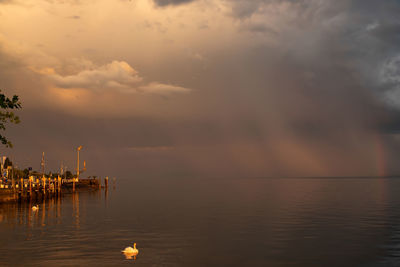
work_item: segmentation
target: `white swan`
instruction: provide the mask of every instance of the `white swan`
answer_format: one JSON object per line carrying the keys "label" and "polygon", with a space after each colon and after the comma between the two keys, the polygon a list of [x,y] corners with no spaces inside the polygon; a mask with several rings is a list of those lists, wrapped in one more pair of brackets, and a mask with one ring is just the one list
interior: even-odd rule
{"label": "white swan", "polygon": [[136,247],[136,243],[134,243],[134,247],[133,248],[131,247],[127,247],[122,251],[120,252],[127,253],[131,253],[136,255],[140,252],[139,251]]}
{"label": "white swan", "polygon": [[37,205],[33,206],[32,209],[33,211],[37,211],[39,208],[39,206]]}
{"label": "white swan", "polygon": [[132,255],[133,256],[135,260],[137,255],[138,255],[139,251],[136,247],[136,243],[134,243],[133,248],[131,247],[127,247],[122,251],[120,252],[124,253],[127,258],[128,259],[132,259]]}

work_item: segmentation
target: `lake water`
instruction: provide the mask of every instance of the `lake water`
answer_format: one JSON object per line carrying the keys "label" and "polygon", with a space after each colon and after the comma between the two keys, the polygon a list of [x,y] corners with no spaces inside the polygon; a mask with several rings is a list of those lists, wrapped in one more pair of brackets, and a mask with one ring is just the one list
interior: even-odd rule
{"label": "lake water", "polygon": [[[39,203],[39,211],[33,212],[29,203],[0,205],[0,266],[114,266],[134,264],[138,266],[400,266],[400,179],[353,179],[349,178],[327,179],[189,179],[122,179],[118,180],[115,189],[111,186],[108,191],[85,192]],[[140,252],[136,260],[128,259],[119,251],[136,242]]]}

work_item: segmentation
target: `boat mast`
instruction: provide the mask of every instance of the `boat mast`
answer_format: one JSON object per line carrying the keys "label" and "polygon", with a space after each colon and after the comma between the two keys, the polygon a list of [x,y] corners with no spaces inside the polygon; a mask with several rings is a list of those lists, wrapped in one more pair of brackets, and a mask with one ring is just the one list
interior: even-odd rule
{"label": "boat mast", "polygon": [[41,164],[42,172],[42,178],[45,174],[45,155],[43,151],[42,156]]}

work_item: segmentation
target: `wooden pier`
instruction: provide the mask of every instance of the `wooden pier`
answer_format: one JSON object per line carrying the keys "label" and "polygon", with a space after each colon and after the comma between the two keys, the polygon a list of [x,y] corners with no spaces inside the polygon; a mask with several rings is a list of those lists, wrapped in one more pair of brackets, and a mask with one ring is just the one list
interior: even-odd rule
{"label": "wooden pier", "polygon": [[[56,198],[60,197],[64,194],[72,193],[76,191],[94,191],[98,190],[102,187],[100,179],[79,179],[78,181],[74,178],[72,179],[50,178],[32,179],[32,177],[29,179],[21,179],[10,184],[0,184],[0,203],[20,201],[39,201],[46,198]],[[104,182],[106,189],[108,186],[108,176]]]}

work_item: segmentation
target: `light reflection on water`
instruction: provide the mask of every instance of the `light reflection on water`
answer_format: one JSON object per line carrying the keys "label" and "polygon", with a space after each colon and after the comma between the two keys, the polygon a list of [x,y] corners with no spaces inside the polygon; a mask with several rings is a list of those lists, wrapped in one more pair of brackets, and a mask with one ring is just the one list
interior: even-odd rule
{"label": "light reflection on water", "polygon": [[[0,266],[83,266],[113,266],[133,263],[142,266],[385,266],[400,266],[400,180],[393,179],[153,179],[120,180],[115,190],[78,193],[45,200],[39,204],[39,210],[32,212],[33,203],[0,205]],[[120,251],[134,242],[138,243],[139,254],[136,260],[127,258]]]}

